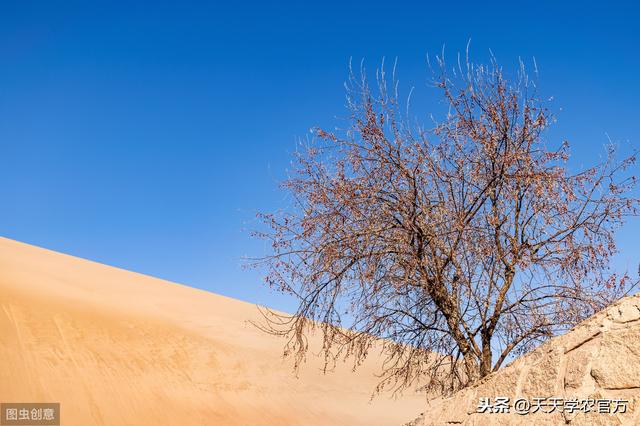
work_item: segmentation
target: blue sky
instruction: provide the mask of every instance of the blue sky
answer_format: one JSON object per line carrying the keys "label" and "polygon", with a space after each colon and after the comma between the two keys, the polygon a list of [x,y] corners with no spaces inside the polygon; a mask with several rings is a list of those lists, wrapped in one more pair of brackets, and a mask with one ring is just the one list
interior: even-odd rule
{"label": "blue sky", "polygon": [[[255,212],[284,206],[285,197],[276,184],[285,176],[297,138],[306,136],[313,125],[334,126],[345,112],[343,84],[350,56],[374,70],[384,56],[388,61],[397,57],[401,89],[416,86],[417,116],[426,118],[435,93],[428,85],[425,57],[445,51],[452,57],[470,41],[474,60],[485,62],[490,48],[504,67],[515,69],[519,57],[530,63],[534,56],[539,67],[541,94],[555,97],[552,106],[559,121],[547,135],[551,144],[567,138],[572,144],[576,164],[588,164],[600,155],[607,135],[624,146],[640,147],[638,29],[639,9],[631,3],[539,2],[352,2],[231,3],[203,2],[53,2],[3,1],[0,8],[0,235],[249,301],[290,310],[293,304],[263,287],[259,273],[240,268],[242,255],[264,254],[262,244],[248,238]],[[640,221],[635,219],[620,234],[621,253],[616,265],[635,270],[640,259]]]}

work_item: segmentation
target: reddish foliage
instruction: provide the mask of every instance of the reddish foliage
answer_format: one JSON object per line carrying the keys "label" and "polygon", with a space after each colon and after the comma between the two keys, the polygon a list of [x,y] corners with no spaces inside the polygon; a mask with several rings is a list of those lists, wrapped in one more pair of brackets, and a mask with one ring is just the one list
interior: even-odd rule
{"label": "reddish foliage", "polygon": [[298,153],[295,174],[283,184],[295,202],[290,211],[262,216],[270,230],[256,234],[272,242],[273,253],[256,264],[268,264],[267,282],[275,289],[296,295],[300,303],[296,315],[290,318],[269,314],[269,331],[290,336],[287,352],[302,358],[308,348],[305,337],[312,328],[321,327],[327,361],[353,356],[358,365],[378,338],[383,337],[387,360],[380,387],[390,384],[403,388],[426,374],[443,391],[456,389],[499,368],[510,354],[528,350],[537,342],[561,332],[630,291],[637,284],[627,277],[606,276],[609,260],[616,249],[613,232],[627,216],[637,214],[638,200],[628,196],[636,180],[624,172],[635,163],[635,155],[616,162],[614,146],[608,146],[604,162],[577,173],[568,173],[569,146],[565,141],[556,149],[548,149],[542,137],[552,117],[522,69],[514,81],[508,81],[494,61],[488,66],[465,65],[451,79],[441,61],[434,81],[450,112],[430,130],[412,124],[399,105],[394,79],[391,94],[383,70],[378,76],[377,91],[371,90],[365,77],[350,79],[349,102],[352,126],[340,137],[317,128],[316,138]]}

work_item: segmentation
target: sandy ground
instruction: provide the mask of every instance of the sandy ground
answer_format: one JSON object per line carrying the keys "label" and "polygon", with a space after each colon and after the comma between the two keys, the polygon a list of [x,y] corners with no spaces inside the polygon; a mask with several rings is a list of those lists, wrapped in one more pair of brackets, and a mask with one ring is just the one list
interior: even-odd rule
{"label": "sandy ground", "polygon": [[321,372],[322,361],[316,358],[309,358],[298,379],[293,375],[290,361],[281,359],[283,341],[258,330],[246,321],[261,318],[256,306],[200,290],[0,238],[0,402],[61,402],[61,425],[400,425],[424,409],[425,397],[414,393],[395,400],[383,395],[369,402],[380,360],[374,357],[354,374],[346,364],[325,375]]}

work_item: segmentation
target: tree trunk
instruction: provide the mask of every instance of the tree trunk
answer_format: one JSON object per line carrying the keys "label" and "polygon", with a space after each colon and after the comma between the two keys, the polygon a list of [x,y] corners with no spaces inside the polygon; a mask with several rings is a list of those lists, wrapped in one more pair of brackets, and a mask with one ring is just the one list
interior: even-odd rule
{"label": "tree trunk", "polygon": [[492,354],[490,342],[489,338],[485,343],[485,339],[483,337],[483,342],[481,358],[480,363],[480,369],[479,374],[480,378],[487,376],[492,370]]}
{"label": "tree trunk", "polygon": [[476,358],[473,354],[469,353],[463,357],[465,369],[466,379],[468,383],[472,383],[476,381],[480,377],[479,372],[479,368],[478,363]]}

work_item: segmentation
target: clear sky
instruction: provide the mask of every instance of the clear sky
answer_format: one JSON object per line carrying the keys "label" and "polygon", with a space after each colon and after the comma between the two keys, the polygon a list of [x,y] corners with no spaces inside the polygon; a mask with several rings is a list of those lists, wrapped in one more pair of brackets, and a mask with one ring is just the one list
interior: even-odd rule
{"label": "clear sky", "polygon": [[[264,254],[262,244],[251,240],[245,229],[253,227],[254,212],[282,207],[285,198],[276,184],[285,176],[297,138],[306,136],[313,125],[332,126],[345,113],[343,84],[350,56],[374,69],[384,57],[397,60],[401,88],[417,87],[415,96],[426,106],[437,93],[427,87],[425,57],[445,51],[452,57],[470,41],[474,60],[485,62],[490,48],[503,66],[514,69],[519,57],[530,63],[534,56],[539,67],[541,94],[552,97],[558,122],[547,136],[552,144],[566,137],[572,144],[576,164],[588,164],[601,155],[608,136],[624,145],[640,146],[639,7],[616,2],[402,2],[398,1],[255,3],[240,2],[134,1],[111,2],[2,1],[0,9],[0,235],[250,301],[290,310],[293,304],[264,289],[258,273],[241,269],[241,256]],[[621,255],[617,262],[635,271],[640,260],[640,222],[634,219],[620,235]],[[415,115],[426,118],[429,108],[413,110]]]}

